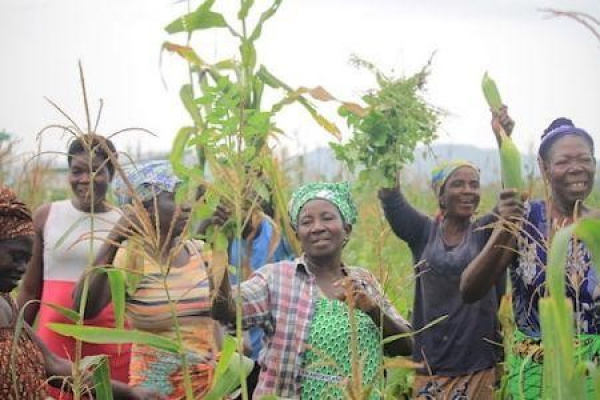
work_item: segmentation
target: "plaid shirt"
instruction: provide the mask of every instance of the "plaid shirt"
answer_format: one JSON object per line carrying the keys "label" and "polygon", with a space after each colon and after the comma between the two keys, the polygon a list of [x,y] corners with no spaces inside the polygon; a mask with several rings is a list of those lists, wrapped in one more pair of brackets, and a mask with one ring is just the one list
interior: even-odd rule
{"label": "plaid shirt", "polygon": [[[259,357],[261,372],[258,385],[254,394],[258,398],[267,395],[274,395],[285,398],[300,398],[301,369],[303,364],[303,354],[307,348],[306,344],[309,337],[310,327],[316,300],[321,296],[313,274],[306,268],[303,257],[290,261],[284,261],[274,264],[269,264],[256,271],[248,280],[242,283],[241,288],[243,304],[243,328],[259,325],[265,330],[266,345]],[[407,323],[384,296],[375,278],[367,270],[360,268],[345,268],[344,272],[348,275],[362,279],[366,284],[366,289],[389,317]]]}

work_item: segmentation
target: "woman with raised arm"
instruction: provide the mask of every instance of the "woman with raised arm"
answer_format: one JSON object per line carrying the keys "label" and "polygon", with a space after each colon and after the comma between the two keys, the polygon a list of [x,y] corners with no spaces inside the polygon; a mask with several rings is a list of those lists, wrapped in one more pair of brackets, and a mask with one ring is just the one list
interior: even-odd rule
{"label": "woman with raised arm", "polygon": [[[462,300],[459,288],[461,273],[483,248],[492,230],[490,226],[497,220],[493,213],[474,219],[480,200],[480,178],[478,168],[469,162],[456,161],[443,164],[433,171],[431,184],[438,201],[440,212],[436,218],[432,218],[413,208],[402,193],[399,184],[394,188],[380,189],[379,195],[386,217],[394,233],[410,247],[415,265],[416,280],[412,323],[415,330],[413,360],[423,365],[418,369],[413,388],[413,397],[421,399],[492,399],[495,382],[495,367],[500,353],[499,326],[496,315],[499,299],[504,290],[504,276],[497,276],[485,296],[475,303],[467,304]],[[502,192],[497,211],[504,215],[519,211],[519,205],[512,192]]]}
{"label": "woman with raised arm", "polygon": [[[70,388],[69,384],[72,372],[72,366],[69,360],[59,357],[49,350],[25,321],[24,328],[17,339],[16,330],[18,311],[10,293],[18,284],[32,256],[35,231],[30,212],[9,188],[0,186],[0,399],[39,400],[46,399],[47,380],[54,388]],[[162,399],[161,395],[142,389],[132,389],[119,382],[113,382],[112,386],[114,398],[136,400],[149,399]],[[88,378],[85,386],[93,392],[92,385]],[[17,345],[13,346],[16,339]]]}
{"label": "woman with raised arm", "polygon": [[[95,262],[96,266],[110,266],[127,270],[129,277],[126,292],[126,312],[134,328],[163,336],[175,341],[180,341],[186,349],[186,357],[194,398],[199,400],[210,390],[216,357],[220,347],[220,325],[210,317],[209,287],[207,277],[207,260],[197,243],[183,238],[191,212],[191,206],[184,202],[177,202],[175,194],[180,181],[173,173],[170,162],[161,160],[148,162],[128,169],[126,179],[129,185],[119,177],[116,182],[115,189],[119,202],[124,208],[124,216],[110,233],[99,251]],[[185,376],[183,357],[140,344],[133,344],[129,383],[136,387],[149,388],[155,390],[171,399],[185,398]],[[99,270],[94,270],[89,278],[88,300],[86,304],[86,316],[94,317],[112,300],[107,274]],[[75,307],[79,307],[84,283],[80,281],[75,292]],[[134,197],[141,201],[143,208],[130,206]]]}
{"label": "woman with raised arm", "polygon": [[[409,355],[412,348],[412,340],[405,336],[385,345],[382,352],[379,338],[381,326],[384,337],[410,333],[410,327],[384,296],[376,279],[365,269],[346,266],[342,260],[342,253],[356,219],[356,210],[347,183],[314,183],[302,187],[294,192],[288,211],[304,253],[298,259],[267,265],[254,272],[250,278],[241,284],[241,295],[243,311],[242,327],[261,326],[265,330],[266,344],[259,358],[261,369],[258,385],[254,393],[256,399],[269,394],[284,398],[342,398],[359,385],[361,390],[371,387],[369,399],[382,398],[382,383],[383,352],[389,355]],[[215,319],[228,324],[235,324],[235,301],[226,272],[213,301],[212,311]],[[353,352],[351,320],[355,322],[357,338],[356,345],[357,352]],[[358,371],[352,368],[352,359],[359,367]]]}
{"label": "woman with raised arm", "polygon": [[[500,258],[510,259],[510,275],[513,291],[513,307],[516,326],[513,348],[509,355],[509,391],[514,398],[537,399],[542,396],[543,350],[540,343],[541,333],[539,310],[539,301],[546,293],[546,269],[548,242],[553,232],[562,227],[568,226],[578,219],[599,215],[584,203],[593,189],[596,164],[593,139],[586,131],[575,126],[571,120],[559,117],[551,123],[543,133],[538,151],[539,164],[549,195],[549,200],[531,200],[526,203],[525,221],[522,223],[518,240],[507,229],[497,228],[485,248],[463,273],[461,289],[465,301],[475,301],[486,294],[495,278],[504,273],[506,266],[491,262]],[[569,245],[569,257],[566,267],[567,295],[573,303],[575,328],[580,337],[580,351],[586,361],[600,358],[600,288],[598,275],[591,262],[590,254],[584,243],[573,239]],[[503,120],[509,119],[504,109],[501,114],[493,116],[492,126],[497,136]],[[588,390],[593,390],[590,380]]]}

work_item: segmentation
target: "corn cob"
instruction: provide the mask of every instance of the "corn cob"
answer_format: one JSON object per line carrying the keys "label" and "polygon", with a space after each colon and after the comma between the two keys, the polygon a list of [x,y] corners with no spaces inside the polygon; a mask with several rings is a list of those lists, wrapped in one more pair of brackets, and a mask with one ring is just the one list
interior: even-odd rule
{"label": "corn cob", "polygon": [[[505,188],[512,188],[517,189],[521,193],[524,189],[521,165],[521,156],[519,151],[512,140],[501,127],[500,134],[500,144],[499,149],[501,166],[502,180]],[[483,92],[489,106],[493,112],[498,112],[502,106],[502,101],[498,90],[494,80],[490,78],[486,72],[483,77],[482,82],[482,86]]]}
{"label": "corn cob", "polygon": [[493,112],[497,113],[502,106],[502,101],[495,82],[492,78],[490,78],[487,72],[485,72],[482,81],[482,87],[484,95],[489,106]]}

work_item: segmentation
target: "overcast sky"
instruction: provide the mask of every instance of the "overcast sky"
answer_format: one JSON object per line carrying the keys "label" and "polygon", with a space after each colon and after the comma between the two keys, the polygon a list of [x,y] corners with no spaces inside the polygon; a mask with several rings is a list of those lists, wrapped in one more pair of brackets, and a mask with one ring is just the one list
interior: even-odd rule
{"label": "overcast sky", "polygon": [[[385,71],[410,74],[426,62],[432,52],[436,51],[427,94],[429,101],[451,113],[443,122],[439,141],[474,144],[483,147],[495,146],[489,128],[489,114],[480,89],[481,74],[487,69],[496,80],[516,122],[515,139],[522,151],[537,145],[540,133],[554,117],[567,116],[598,138],[600,130],[600,46],[593,36],[581,26],[568,19],[548,19],[537,9],[547,7],[584,11],[600,18],[600,1],[480,0],[285,0],[277,14],[266,26],[259,44],[259,62],[293,86],[323,86],[340,98],[357,101],[363,92],[375,83],[368,72],[355,70],[347,62],[352,53],[377,63]],[[184,43],[184,36],[168,36],[163,27],[186,10],[186,4],[160,0],[0,0],[0,31],[2,60],[0,64],[0,127],[22,138],[21,151],[36,148],[35,135],[45,125],[64,121],[43,98],[51,98],[83,125],[84,117],[78,78],[77,60],[83,61],[92,109],[97,110],[97,98],[103,98],[105,105],[99,131],[108,134],[124,127],[139,126],[157,133],[158,139],[137,133],[120,137],[116,143],[122,148],[149,150],[167,149],[177,128],[190,123],[178,99],[178,89],[186,81],[184,63],[172,55],[164,54],[162,68],[159,64],[160,45],[167,40]],[[331,138],[298,109],[281,114],[279,123],[292,138],[284,144],[295,150],[326,144]],[[197,52],[210,61],[235,55],[228,36],[209,32],[199,32],[195,43]],[[66,140],[56,133],[44,136],[43,149],[63,150]],[[231,0],[216,0],[217,8],[238,3]],[[331,108],[322,111],[331,116]]]}

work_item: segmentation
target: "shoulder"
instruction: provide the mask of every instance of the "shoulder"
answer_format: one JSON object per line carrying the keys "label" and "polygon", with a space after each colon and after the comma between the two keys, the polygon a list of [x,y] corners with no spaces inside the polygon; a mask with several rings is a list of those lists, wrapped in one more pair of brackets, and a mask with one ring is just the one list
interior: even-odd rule
{"label": "shoulder", "polygon": [[47,220],[51,209],[54,203],[46,203],[43,204],[35,210],[32,216],[35,229],[39,231],[42,231]]}

